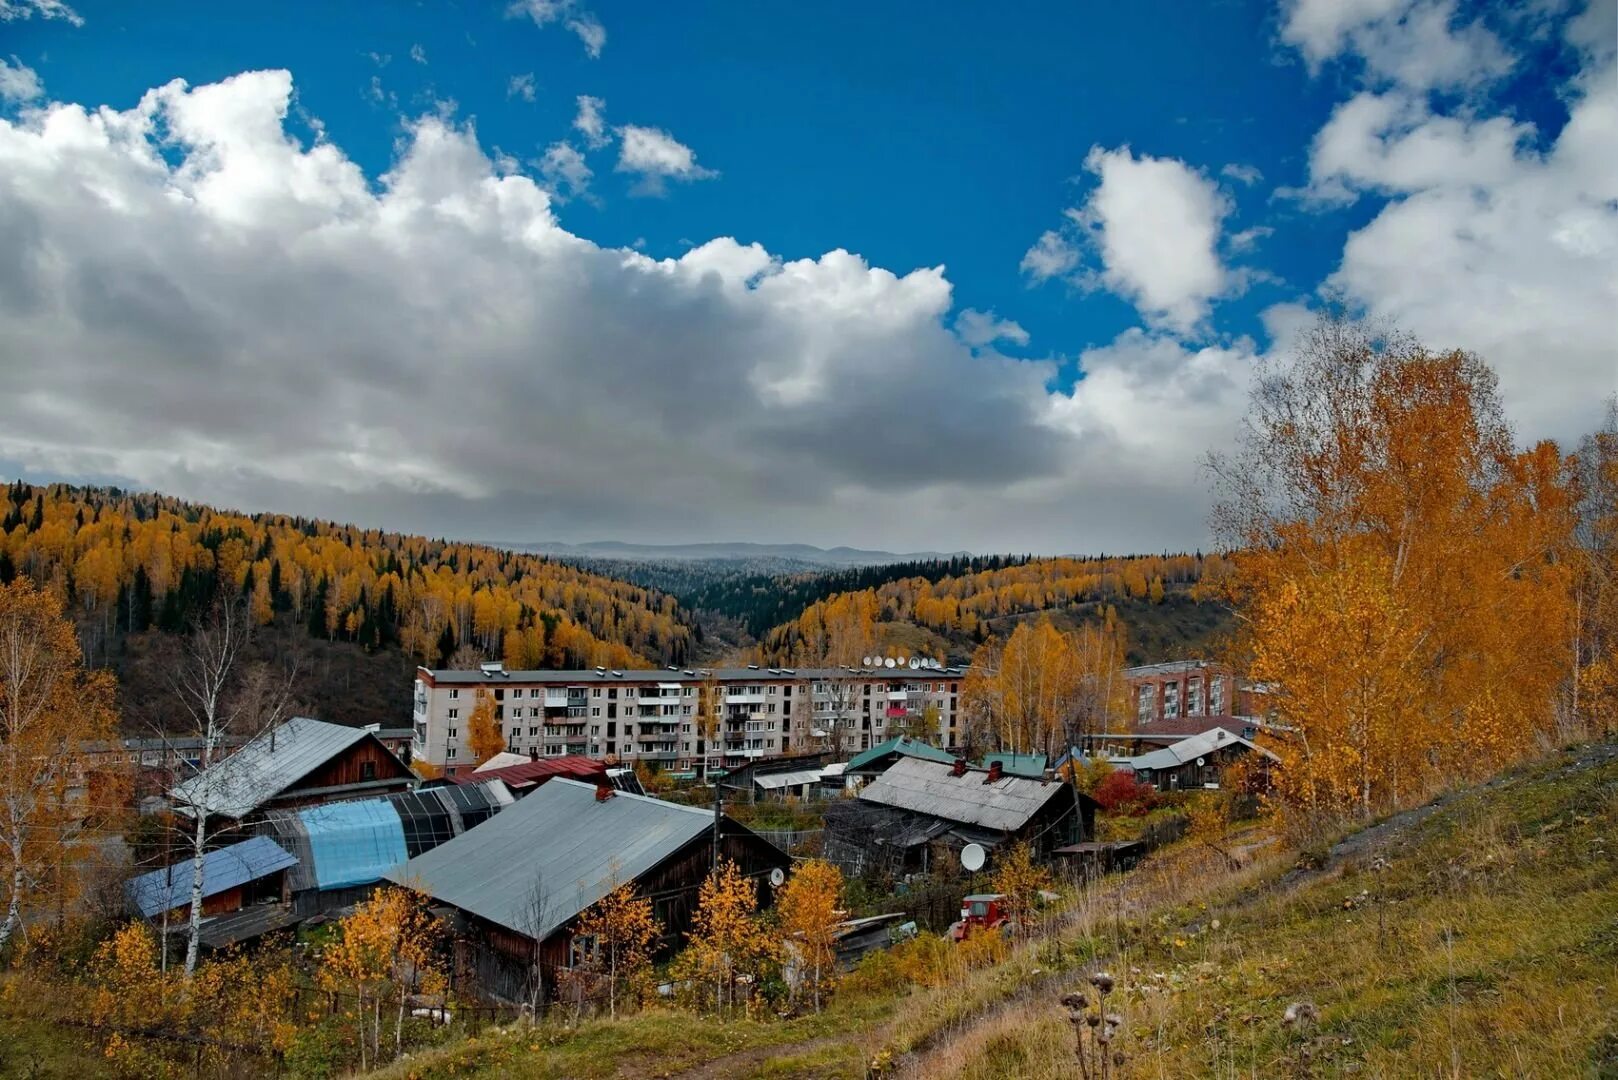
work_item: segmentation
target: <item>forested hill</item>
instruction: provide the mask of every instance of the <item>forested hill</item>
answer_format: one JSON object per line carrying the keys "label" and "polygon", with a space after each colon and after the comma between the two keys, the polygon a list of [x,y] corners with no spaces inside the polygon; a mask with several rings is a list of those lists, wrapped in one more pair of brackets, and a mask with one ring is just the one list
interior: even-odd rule
{"label": "forested hill", "polygon": [[946,575],[902,577],[838,593],[809,604],[800,615],[761,635],[760,659],[773,663],[856,663],[863,654],[895,648],[965,660],[979,641],[1008,631],[1017,619],[1048,612],[1067,623],[1099,615],[1101,607],[1112,606],[1129,631],[1132,661],[1156,660],[1174,652],[1199,652],[1230,625],[1222,607],[1199,601],[1194,586],[1224,571],[1221,557],[1197,553],[1153,556],[1030,558],[1012,560],[1008,565]]}
{"label": "forested hill", "polygon": [[[0,490],[0,582],[22,574],[58,591],[79,628],[89,662],[117,666],[130,638],[149,630],[176,634],[220,596],[243,598],[255,623],[283,636],[289,631],[324,644],[345,644],[365,653],[391,652],[413,662],[442,663],[464,645],[518,667],[639,667],[684,662],[693,632],[674,598],[639,585],[609,578],[539,556],[276,514],[241,514],[153,494],[131,494],[115,489],[17,483]],[[407,723],[408,710],[390,720]],[[408,695],[407,679],[396,692]]]}
{"label": "forested hill", "polygon": [[829,570],[823,565],[781,557],[645,560],[565,557],[571,564],[669,593],[696,616],[760,639],[776,626],[796,619],[812,604],[840,593],[862,590],[905,579],[935,581],[1019,565],[1029,560],[1027,556],[1004,555],[975,557],[962,555]]}

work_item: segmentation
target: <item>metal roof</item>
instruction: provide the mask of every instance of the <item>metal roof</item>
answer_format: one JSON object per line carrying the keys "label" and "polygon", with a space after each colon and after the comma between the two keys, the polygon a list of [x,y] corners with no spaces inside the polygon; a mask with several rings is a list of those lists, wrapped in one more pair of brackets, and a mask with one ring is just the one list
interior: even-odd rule
{"label": "metal roof", "polygon": [[[206,853],[203,857],[203,898],[209,897],[296,865],[297,860],[268,837],[256,836],[245,841]],[[148,918],[190,902],[194,878],[193,861],[187,860],[138,876],[125,884],[126,899],[141,915]]]}
{"label": "metal roof", "polygon": [[475,784],[494,779],[501,780],[514,789],[521,789],[544,782],[553,777],[562,776],[580,780],[593,780],[597,776],[605,776],[607,771],[604,762],[582,755],[562,755],[535,759],[523,757],[520,763],[456,774],[447,778],[453,784]]}
{"label": "metal roof", "polygon": [[1223,727],[1215,727],[1197,735],[1182,739],[1170,745],[1127,760],[1130,768],[1136,771],[1176,768],[1216,750],[1238,745],[1244,746],[1274,760],[1278,760],[1273,753],[1244,738],[1233,734]]}
{"label": "metal roof", "polygon": [[493,672],[421,668],[439,685],[567,684],[598,684],[645,683],[689,686],[711,678],[721,683],[736,683],[849,679],[918,681],[933,678],[959,678],[965,676],[964,666],[940,669],[880,668],[840,668],[691,668],[674,671],[667,669],[643,669],[508,670]]}
{"label": "metal roof", "polygon": [[859,792],[861,800],[929,815],[946,820],[1008,832],[1018,831],[1059,792],[1070,789],[1066,784],[1032,779],[1004,773],[999,781],[986,782],[986,772],[969,768],[962,776],[955,776],[951,765],[906,756]]}
{"label": "metal roof", "polygon": [[1223,666],[1209,660],[1178,660],[1125,668],[1122,672],[1123,677],[1128,679],[1170,674],[1180,674],[1201,671],[1211,668],[1223,668]]}
{"label": "metal roof", "polygon": [[1000,763],[1003,770],[1024,776],[1036,778],[1042,778],[1047,762],[1047,756],[1042,753],[1033,753],[1021,754],[1009,752],[995,752],[984,755],[982,765],[986,767],[996,762]]}
{"label": "metal roof", "polygon": [[821,779],[822,769],[812,769],[759,775],[754,778],[754,783],[761,788],[768,790],[787,787],[792,787],[815,783]]}
{"label": "metal roof", "polygon": [[[386,875],[389,879],[526,936],[543,940],[617,887],[648,872],[713,827],[711,811],[620,792],[602,802],[594,785],[558,777],[476,828],[410,861]],[[541,917],[533,918],[531,898],[537,883],[548,899]],[[727,828],[744,831],[732,822]]]}
{"label": "metal roof", "polygon": [[939,762],[954,763],[954,756],[929,744],[904,736],[898,736],[878,744],[852,758],[846,765],[844,772],[855,773],[891,753],[907,757],[917,757]]}
{"label": "metal roof", "polygon": [[171,799],[188,807],[200,807],[208,813],[233,818],[243,818],[327,762],[362,740],[375,737],[373,731],[330,723],[307,717],[296,717],[255,738],[233,754],[171,789]]}

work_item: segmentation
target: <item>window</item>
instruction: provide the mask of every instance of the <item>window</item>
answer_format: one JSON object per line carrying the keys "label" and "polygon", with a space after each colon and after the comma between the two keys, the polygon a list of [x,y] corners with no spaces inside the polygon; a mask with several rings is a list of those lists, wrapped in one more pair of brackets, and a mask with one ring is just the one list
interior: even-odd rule
{"label": "window", "polygon": [[454,728],[448,728],[446,731],[446,736],[452,739],[458,737],[458,729]]}
{"label": "window", "polygon": [[602,695],[601,689],[598,687],[593,689],[592,687],[591,696],[599,699]]}
{"label": "window", "polygon": [[449,697],[452,699],[458,699],[458,689],[451,689],[449,692]]}
{"label": "window", "polygon": [[599,706],[592,706],[590,715],[593,717],[599,717],[601,714],[601,710]]}
{"label": "window", "polygon": [[365,761],[361,763],[361,781],[370,781],[376,779],[376,763],[373,761]]}
{"label": "window", "polygon": [[458,708],[452,708],[447,711],[447,719],[458,719]]}
{"label": "window", "polygon": [[1225,714],[1225,680],[1223,676],[1216,676],[1211,679],[1210,686],[1210,705],[1209,710],[1210,714],[1217,716]]}
{"label": "window", "polygon": [[1153,711],[1155,695],[1155,687],[1148,684],[1140,686],[1138,692],[1137,719],[1138,723],[1149,723],[1153,718]]}
{"label": "window", "polygon": [[446,758],[452,759],[457,756],[457,751],[455,747],[451,747],[446,750]]}
{"label": "window", "polygon": [[1179,717],[1180,713],[1179,683],[1169,683],[1164,686],[1164,716],[1171,719]]}
{"label": "window", "polygon": [[1203,715],[1203,689],[1202,678],[1198,676],[1189,680],[1188,685],[1187,708],[1187,716],[1193,716]]}

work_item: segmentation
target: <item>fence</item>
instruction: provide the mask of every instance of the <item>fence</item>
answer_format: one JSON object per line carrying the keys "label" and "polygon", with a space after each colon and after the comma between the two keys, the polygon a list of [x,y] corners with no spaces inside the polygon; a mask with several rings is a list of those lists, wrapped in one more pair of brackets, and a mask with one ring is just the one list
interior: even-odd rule
{"label": "fence", "polygon": [[797,854],[818,848],[824,828],[801,830],[766,830],[758,829],[752,830],[759,836],[782,850],[792,854]]}

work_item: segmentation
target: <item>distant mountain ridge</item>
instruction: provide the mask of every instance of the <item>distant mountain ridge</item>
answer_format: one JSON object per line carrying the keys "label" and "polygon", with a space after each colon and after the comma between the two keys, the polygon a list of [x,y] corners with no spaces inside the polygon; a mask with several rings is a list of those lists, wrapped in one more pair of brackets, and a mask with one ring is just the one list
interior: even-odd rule
{"label": "distant mountain ridge", "polygon": [[491,545],[518,551],[551,556],[642,561],[669,561],[780,558],[833,567],[872,566],[903,562],[946,559],[971,555],[966,551],[943,552],[934,551],[899,553],[842,546],[826,549],[806,544],[765,544],[741,542],[714,542],[671,545],[637,544],[619,541],[598,541],[576,544],[543,541],[528,543],[496,543]]}

